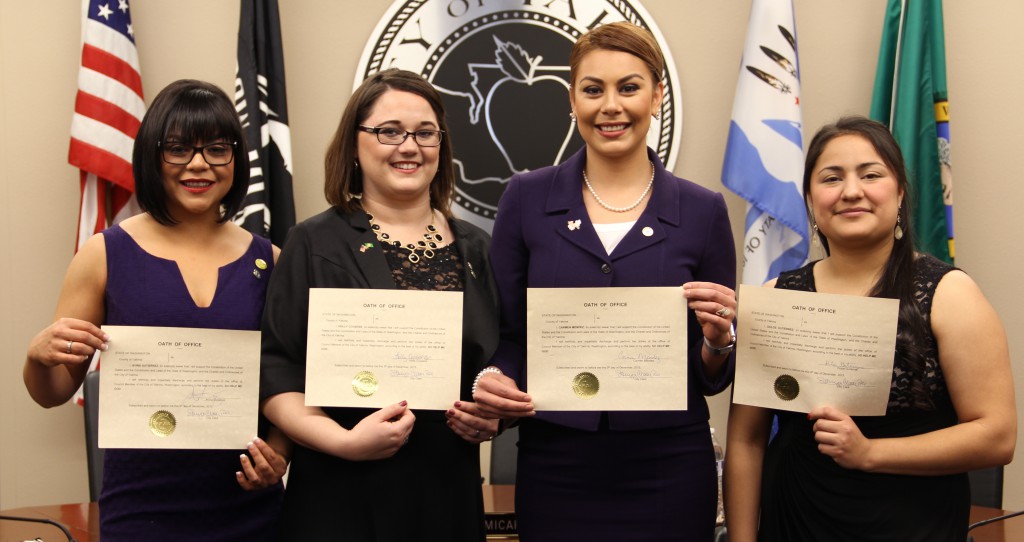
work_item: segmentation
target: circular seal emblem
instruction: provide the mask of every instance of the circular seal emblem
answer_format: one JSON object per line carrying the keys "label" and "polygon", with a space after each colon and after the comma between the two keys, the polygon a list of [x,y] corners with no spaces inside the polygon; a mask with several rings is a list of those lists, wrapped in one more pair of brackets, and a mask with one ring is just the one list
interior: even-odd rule
{"label": "circular seal emblem", "polygon": [[597,395],[600,386],[598,377],[590,372],[582,372],[574,377],[572,384],[573,392],[579,397],[583,399],[590,399]]}
{"label": "circular seal emblem", "polygon": [[148,423],[150,430],[156,435],[160,437],[166,437],[172,434],[176,428],[176,419],[173,414],[165,410],[159,410],[152,414]]}
{"label": "circular seal emblem", "polygon": [[795,378],[786,374],[778,376],[774,383],[774,390],[777,397],[785,401],[790,401],[796,398],[799,394],[799,383]]}
{"label": "circular seal emblem", "polygon": [[367,371],[361,371],[355,375],[352,381],[352,388],[355,394],[362,397],[368,397],[374,394],[379,389],[379,383],[373,372]]}
{"label": "circular seal emblem", "polygon": [[396,67],[422,74],[442,95],[455,156],[456,190],[454,212],[490,232],[499,200],[509,179],[515,174],[561,163],[584,145],[569,114],[568,91],[569,55],[573,42],[587,30],[606,23],[628,21],[651,30],[666,56],[666,67],[662,77],[666,89],[659,121],[653,118],[647,141],[670,171],[674,166],[682,130],[682,104],[678,92],[679,78],[666,41],[648,13],[637,0],[582,0],[547,2],[452,0],[396,0],[382,18],[364,48],[353,86],[380,70]]}

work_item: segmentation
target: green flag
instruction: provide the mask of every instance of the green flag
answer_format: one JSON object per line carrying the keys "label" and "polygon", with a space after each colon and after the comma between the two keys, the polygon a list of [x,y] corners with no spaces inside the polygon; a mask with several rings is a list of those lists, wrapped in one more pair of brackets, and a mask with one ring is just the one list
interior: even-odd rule
{"label": "green flag", "polygon": [[942,4],[941,0],[889,0],[885,17],[870,117],[888,125],[902,149],[907,165],[910,183],[913,226],[919,250],[951,263],[954,255],[952,211],[952,179],[949,156],[949,123]]}

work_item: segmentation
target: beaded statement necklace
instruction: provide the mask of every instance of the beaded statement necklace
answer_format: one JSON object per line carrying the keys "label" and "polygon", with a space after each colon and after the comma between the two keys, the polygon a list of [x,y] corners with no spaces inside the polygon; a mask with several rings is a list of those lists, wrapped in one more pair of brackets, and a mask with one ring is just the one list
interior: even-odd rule
{"label": "beaded statement necklace", "polygon": [[391,239],[389,234],[381,230],[381,226],[375,223],[373,215],[367,213],[368,218],[371,228],[377,237],[381,242],[390,244],[396,247],[403,248],[409,251],[407,258],[411,263],[417,263],[422,260],[417,251],[422,251],[423,257],[431,260],[435,255],[434,249],[437,249],[442,241],[442,237],[438,232],[434,224],[434,215],[432,209],[431,214],[431,223],[426,226],[423,238],[415,244],[409,243],[403,246],[400,241]]}
{"label": "beaded statement necklace", "polygon": [[613,212],[624,213],[636,208],[644,199],[652,188],[655,175],[655,169],[652,161],[650,162],[651,168],[651,175],[648,184],[637,200],[630,205],[623,207],[617,207],[607,204],[596,192],[592,186],[587,176],[585,168],[583,171],[583,178],[589,191],[601,207]]}

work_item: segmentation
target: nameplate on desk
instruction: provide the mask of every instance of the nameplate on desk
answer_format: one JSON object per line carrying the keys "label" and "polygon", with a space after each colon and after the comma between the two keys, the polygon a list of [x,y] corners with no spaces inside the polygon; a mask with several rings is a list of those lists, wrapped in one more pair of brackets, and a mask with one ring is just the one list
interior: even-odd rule
{"label": "nameplate on desk", "polygon": [[488,539],[501,539],[507,537],[514,537],[518,533],[517,529],[516,514],[513,512],[487,512],[485,515],[485,526]]}

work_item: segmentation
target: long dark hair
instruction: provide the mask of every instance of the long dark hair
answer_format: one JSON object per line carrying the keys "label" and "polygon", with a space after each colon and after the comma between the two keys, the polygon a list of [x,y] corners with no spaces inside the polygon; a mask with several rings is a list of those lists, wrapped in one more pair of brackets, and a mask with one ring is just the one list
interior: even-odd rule
{"label": "long dark hair", "polygon": [[455,187],[451,133],[448,129],[442,99],[434,87],[420,75],[409,71],[393,68],[376,73],[365,80],[355,91],[348,102],[325,157],[325,197],[330,204],[339,207],[346,212],[353,212],[358,206],[353,197],[363,192],[363,180],[362,171],[355,162],[358,132],[357,127],[369,117],[378,99],[389,90],[405,91],[420,96],[428,102],[437,118],[439,129],[444,132],[440,147],[438,170],[429,187],[431,207],[439,211],[449,219],[453,217],[450,206]]}
{"label": "long dark hair", "polygon": [[203,81],[184,79],[169,84],[157,95],[140,124],[133,150],[133,172],[136,185],[136,196],[140,207],[162,225],[169,226],[176,224],[167,207],[167,195],[163,180],[161,151],[158,145],[172,135],[190,145],[201,141],[209,143],[221,138],[238,143],[233,152],[234,174],[231,188],[221,202],[223,213],[218,222],[227,222],[239,211],[248,190],[249,161],[246,143],[240,122],[232,102],[219,87]]}
{"label": "long dark hair", "polygon": [[[915,254],[910,202],[911,197],[907,171],[901,149],[886,126],[876,121],[860,116],[848,116],[822,127],[815,135],[808,148],[803,175],[803,193],[809,197],[812,175],[816,164],[828,143],[837,137],[845,135],[860,136],[869,142],[895,177],[898,189],[904,194],[898,210],[903,236],[895,240],[881,275],[868,294],[872,297],[899,299],[900,304],[898,320],[897,351],[901,356],[910,375],[910,392],[915,408],[930,408],[934,406],[923,380],[925,368],[924,349],[929,332],[926,319],[915,298]],[[817,234],[827,254],[829,254],[828,239],[819,230]],[[808,208],[809,219],[813,222],[813,215]]]}

